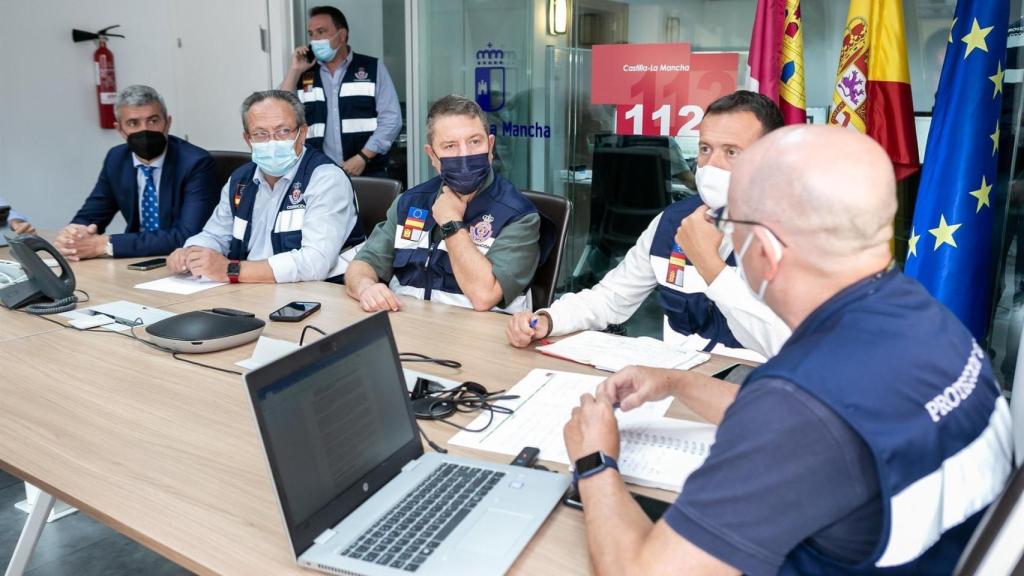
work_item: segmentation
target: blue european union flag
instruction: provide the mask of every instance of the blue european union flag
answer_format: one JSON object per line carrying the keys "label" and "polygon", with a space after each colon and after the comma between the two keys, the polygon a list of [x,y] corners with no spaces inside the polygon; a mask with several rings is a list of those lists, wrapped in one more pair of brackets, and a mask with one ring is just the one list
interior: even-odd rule
{"label": "blue european union flag", "polygon": [[979,342],[983,340],[988,326],[993,279],[992,268],[992,248],[994,212],[990,197],[996,180],[1000,133],[999,125],[1009,12],[1008,0],[959,0],[942,67],[910,237],[905,272],[920,281],[934,297],[950,308],[971,331]]}

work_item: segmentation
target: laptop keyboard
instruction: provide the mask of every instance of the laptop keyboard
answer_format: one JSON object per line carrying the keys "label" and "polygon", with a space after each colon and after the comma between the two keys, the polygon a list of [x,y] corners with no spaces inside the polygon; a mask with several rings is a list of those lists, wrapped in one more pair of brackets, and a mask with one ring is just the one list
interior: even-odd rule
{"label": "laptop keyboard", "polygon": [[344,556],[411,572],[416,571],[465,517],[473,510],[506,473],[468,466],[446,463],[440,466],[347,547],[338,552]]}

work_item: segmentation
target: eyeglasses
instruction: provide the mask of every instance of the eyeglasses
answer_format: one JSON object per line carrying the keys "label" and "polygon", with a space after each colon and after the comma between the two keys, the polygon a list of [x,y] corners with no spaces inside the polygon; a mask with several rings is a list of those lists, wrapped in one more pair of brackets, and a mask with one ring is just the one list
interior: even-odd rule
{"label": "eyeglasses", "polygon": [[714,224],[719,231],[731,237],[734,231],[734,224],[741,224],[755,226],[760,226],[769,232],[784,248],[788,245],[770,228],[766,225],[756,221],[727,218],[728,212],[727,206],[713,210],[708,210],[705,216],[708,221]]}
{"label": "eyeglasses", "polygon": [[252,141],[258,143],[262,143],[266,142],[272,138],[277,141],[286,141],[292,139],[292,135],[297,133],[298,128],[282,128],[272,132],[264,131],[257,131],[249,133],[249,136]]}

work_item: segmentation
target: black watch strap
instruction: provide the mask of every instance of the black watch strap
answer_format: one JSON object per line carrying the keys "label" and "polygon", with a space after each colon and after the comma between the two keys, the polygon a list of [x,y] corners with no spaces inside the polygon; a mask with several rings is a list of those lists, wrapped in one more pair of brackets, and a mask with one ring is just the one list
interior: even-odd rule
{"label": "black watch strap", "polygon": [[442,238],[445,239],[453,235],[462,229],[468,229],[468,226],[462,221],[454,220],[441,225]]}
{"label": "black watch strap", "polygon": [[363,159],[368,164],[371,160],[371,158],[369,157],[360,150],[356,154]]}

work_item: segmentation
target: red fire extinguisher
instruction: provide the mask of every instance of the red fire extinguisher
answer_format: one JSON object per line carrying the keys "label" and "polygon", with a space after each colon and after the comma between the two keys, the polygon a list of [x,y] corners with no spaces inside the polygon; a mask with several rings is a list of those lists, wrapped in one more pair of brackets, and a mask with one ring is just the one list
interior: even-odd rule
{"label": "red fire extinguisher", "polygon": [[107,39],[112,36],[124,38],[124,35],[110,34],[108,31],[119,26],[115,25],[103,29],[95,33],[73,30],[72,35],[75,42],[95,40],[99,43],[93,54],[94,72],[96,88],[100,127],[104,129],[114,129],[116,120],[114,108],[117,96],[116,76],[113,54],[106,45]]}
{"label": "red fire extinguisher", "polygon": [[95,72],[96,87],[99,111],[100,127],[106,129],[113,129],[115,125],[115,119],[114,106],[117,95],[116,77],[113,53],[107,48],[105,40],[101,37],[98,42],[98,47],[95,51],[93,57]]}

